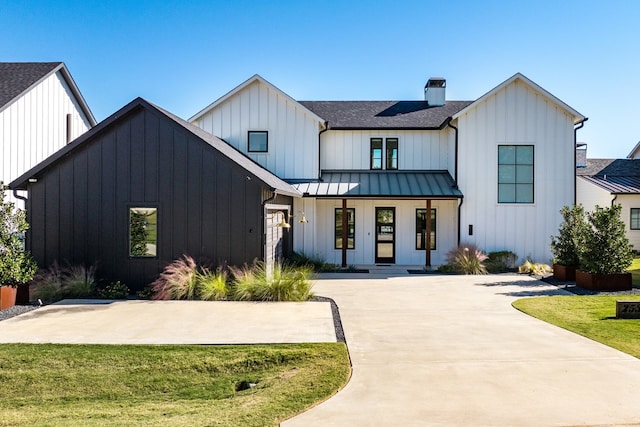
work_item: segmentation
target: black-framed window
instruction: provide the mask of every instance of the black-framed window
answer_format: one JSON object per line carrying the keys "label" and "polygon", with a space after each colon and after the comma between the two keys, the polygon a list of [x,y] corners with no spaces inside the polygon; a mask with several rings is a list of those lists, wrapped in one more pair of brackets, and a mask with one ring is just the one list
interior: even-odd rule
{"label": "black-framed window", "polygon": [[[424,250],[426,246],[426,209],[416,209],[416,250]],[[435,251],[436,247],[436,209],[431,208],[431,219],[430,242],[430,249]]]}
{"label": "black-framed window", "polygon": [[[347,249],[355,249],[355,208],[346,208],[347,216]],[[335,249],[342,249],[342,208],[335,208]]]}
{"label": "black-framed window", "polygon": [[498,203],[534,203],[534,145],[498,145]]}
{"label": "black-framed window", "polygon": [[383,159],[382,155],[383,149],[383,142],[382,138],[371,138],[370,143],[370,169],[375,170],[382,170],[382,163]]}
{"label": "black-framed window", "polygon": [[640,230],[640,208],[631,208],[630,211],[630,229],[635,230]]}
{"label": "black-framed window", "polygon": [[268,152],[268,131],[248,131],[248,152]]}
{"label": "black-framed window", "polygon": [[158,211],[157,207],[129,207],[129,257],[153,258],[157,257],[158,237]]}
{"label": "black-framed window", "polygon": [[386,169],[391,170],[398,170],[398,138],[386,138]]}

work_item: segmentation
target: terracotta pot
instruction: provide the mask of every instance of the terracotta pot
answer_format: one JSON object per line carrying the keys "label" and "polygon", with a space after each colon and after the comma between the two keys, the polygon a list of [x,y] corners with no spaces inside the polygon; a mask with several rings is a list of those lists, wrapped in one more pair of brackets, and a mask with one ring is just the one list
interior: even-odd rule
{"label": "terracotta pot", "polygon": [[0,286],[0,310],[3,309],[9,308],[14,306],[16,302],[17,288],[8,286]]}
{"label": "terracotta pot", "polygon": [[561,281],[576,281],[576,268],[572,266],[567,266],[559,264],[553,264],[553,275],[556,280]]}
{"label": "terracotta pot", "polygon": [[632,289],[632,273],[607,274],[593,274],[581,271],[582,270],[576,270],[576,285],[588,290],[601,291],[623,291]]}

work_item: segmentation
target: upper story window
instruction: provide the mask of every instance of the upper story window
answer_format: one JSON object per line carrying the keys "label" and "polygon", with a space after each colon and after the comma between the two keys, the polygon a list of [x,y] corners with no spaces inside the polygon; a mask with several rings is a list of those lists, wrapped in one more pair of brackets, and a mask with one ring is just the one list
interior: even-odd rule
{"label": "upper story window", "polygon": [[268,152],[268,131],[248,131],[248,152]]}
{"label": "upper story window", "polygon": [[640,230],[640,208],[631,208],[630,213],[630,229],[635,230]]}
{"label": "upper story window", "polygon": [[[383,138],[371,138],[370,143],[370,170],[382,170],[383,168],[389,170],[398,170],[398,138],[386,138],[383,145]],[[386,155],[385,162],[383,165],[383,153],[385,144],[386,146]]]}
{"label": "upper story window", "polygon": [[534,203],[534,145],[498,145],[498,203]]}

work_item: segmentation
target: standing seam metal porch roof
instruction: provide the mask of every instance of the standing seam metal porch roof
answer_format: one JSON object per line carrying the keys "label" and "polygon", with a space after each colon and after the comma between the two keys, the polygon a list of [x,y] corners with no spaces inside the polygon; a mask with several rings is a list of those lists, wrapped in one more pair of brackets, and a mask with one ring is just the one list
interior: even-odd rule
{"label": "standing seam metal porch roof", "polygon": [[299,182],[294,180],[287,181],[305,196],[322,198],[365,197],[388,198],[426,198],[455,199],[462,198],[463,194],[457,187],[451,175],[446,171],[406,171],[388,172],[366,171],[323,171],[320,180]]}

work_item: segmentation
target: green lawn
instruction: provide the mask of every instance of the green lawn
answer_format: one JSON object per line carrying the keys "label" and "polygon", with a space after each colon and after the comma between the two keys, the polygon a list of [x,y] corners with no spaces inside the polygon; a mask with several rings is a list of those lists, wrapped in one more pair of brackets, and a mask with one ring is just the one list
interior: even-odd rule
{"label": "green lawn", "polygon": [[518,300],[513,303],[515,308],[534,317],[584,336],[634,356],[640,358],[640,320],[630,319],[616,319],[616,300],[640,300],[640,295],[624,295],[622,296],[562,296],[527,298]]}
{"label": "green lawn", "polygon": [[640,258],[634,258],[632,265],[626,270],[632,273],[632,281],[633,287],[640,287]]}
{"label": "green lawn", "polygon": [[[279,421],[294,415],[331,396],[346,384],[351,373],[346,346],[342,343],[319,344],[222,346],[141,346],[0,344],[0,426],[130,425],[163,426],[169,425],[250,426],[277,425]],[[250,383],[256,383],[255,387],[239,390]]]}

